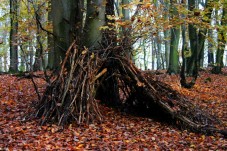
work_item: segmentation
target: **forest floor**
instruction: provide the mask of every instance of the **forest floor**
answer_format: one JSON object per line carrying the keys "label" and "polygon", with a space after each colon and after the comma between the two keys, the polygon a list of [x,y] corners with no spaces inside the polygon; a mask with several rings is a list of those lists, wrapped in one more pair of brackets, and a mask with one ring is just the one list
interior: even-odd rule
{"label": "forest floor", "polygon": [[[37,97],[30,79],[21,78],[9,75],[0,75],[0,150],[85,150],[144,150],[142,151],[154,150],[227,150],[227,140],[217,134],[213,136],[207,136],[190,132],[186,130],[180,130],[172,125],[152,119],[126,114],[104,106],[99,107],[104,116],[103,122],[87,125],[83,125],[76,127],[73,125],[69,125],[63,129],[55,125],[39,126],[37,120],[28,121],[24,121],[24,116],[27,112],[32,110],[32,105],[37,98]],[[158,80],[163,81],[169,84],[176,90],[188,97],[197,105],[204,109],[208,109],[210,113],[220,118],[223,122],[224,127],[227,127],[227,75],[223,74],[218,75],[212,74],[207,71],[202,71],[194,88],[190,89],[185,89],[180,87],[179,76],[163,74],[154,76]],[[39,91],[44,91],[46,84],[42,78],[34,78],[39,87]],[[226,68],[224,72],[227,73],[227,69]]]}

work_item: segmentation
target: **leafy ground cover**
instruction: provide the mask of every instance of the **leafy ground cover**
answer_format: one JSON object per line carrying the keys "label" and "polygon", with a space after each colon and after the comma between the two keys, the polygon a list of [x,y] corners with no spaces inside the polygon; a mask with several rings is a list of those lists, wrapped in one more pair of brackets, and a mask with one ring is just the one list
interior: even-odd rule
{"label": "leafy ground cover", "polygon": [[[55,125],[39,126],[37,120],[27,121],[24,120],[24,116],[28,112],[32,110],[31,106],[37,98],[32,83],[30,79],[21,79],[14,76],[6,75],[0,75],[0,150],[145,150],[143,151],[152,150],[227,150],[227,139],[222,138],[220,135],[208,136],[201,134],[196,134],[185,130],[182,131],[171,125],[147,118],[137,117],[120,112],[104,106],[99,106],[104,116],[102,122],[88,125],[81,125],[78,127],[74,125],[69,125],[63,129]],[[213,114],[219,117],[223,122],[223,127],[227,127],[227,75],[217,75],[211,74],[207,71],[202,71],[194,88],[189,90],[180,87],[179,77],[175,75],[168,75],[164,74],[156,76],[157,79],[165,82],[171,85],[172,87],[188,97],[196,104],[202,108],[207,109]],[[46,85],[43,79],[35,78],[35,82],[38,84],[40,92],[44,91]]]}

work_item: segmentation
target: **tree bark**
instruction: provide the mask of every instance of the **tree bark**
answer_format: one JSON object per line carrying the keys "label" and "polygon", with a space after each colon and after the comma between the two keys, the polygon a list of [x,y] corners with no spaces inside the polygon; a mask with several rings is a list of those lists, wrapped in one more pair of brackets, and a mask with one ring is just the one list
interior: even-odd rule
{"label": "tree bark", "polygon": [[[201,68],[203,66],[204,58],[204,45],[206,38],[206,37],[208,30],[206,27],[200,27],[200,29],[198,35],[198,52],[199,50],[198,54],[199,56],[198,57]],[[214,5],[212,1],[213,0],[207,0],[204,7],[205,7],[205,12],[206,12],[202,20],[202,21],[208,25],[211,23],[211,18]]]}
{"label": "tree bark", "polygon": [[[51,10],[51,14],[53,21],[53,32],[55,36],[54,39],[54,65],[52,65],[56,68],[60,68],[60,63],[63,59],[65,55],[65,53],[70,44],[73,40],[75,35],[74,34],[76,22],[76,17],[78,14],[74,13],[83,8],[77,8],[79,2],[81,2],[81,0],[78,1],[74,0],[52,0],[51,2],[52,6]],[[81,20],[77,21],[80,22]]]}
{"label": "tree bark", "polygon": [[[178,26],[176,26],[172,28],[171,31],[170,49],[170,53],[169,64],[168,71],[166,71],[170,74],[174,74],[179,73],[179,54],[178,49],[180,34],[180,27]],[[171,10],[172,10],[170,14],[172,19],[172,20],[176,20],[179,19],[179,14],[176,7],[174,5],[178,4],[177,3],[177,2],[178,1],[174,0],[169,1],[171,2],[171,7],[170,5]]]}
{"label": "tree bark", "polygon": [[87,3],[87,13],[85,25],[85,33],[84,37],[86,38],[84,44],[87,48],[90,48],[90,50],[99,48],[103,37],[102,32],[100,29],[101,26],[105,25],[105,5],[103,0],[88,0]]}
{"label": "tree bark", "polygon": [[[165,29],[164,32],[165,46],[165,55],[166,69],[170,68],[169,67],[169,61],[170,47],[170,39],[169,41],[170,37],[170,31],[169,29]],[[165,5],[166,9],[164,13],[165,13],[164,16],[165,20],[169,20],[170,15],[169,14],[169,6],[170,8],[169,3],[169,1],[165,1],[164,7]]]}
{"label": "tree bark", "polygon": [[[191,56],[186,63],[186,70],[188,75],[192,75],[196,72],[196,68],[199,68],[200,65],[203,64],[204,52],[204,44],[206,37],[207,32],[207,28],[205,27],[200,27],[200,28],[197,34],[197,30],[198,28],[193,25],[195,24],[189,24],[189,34],[191,50]],[[210,24],[211,15],[213,10],[213,2],[210,0],[208,0],[205,6],[205,11],[206,13],[202,20],[203,22],[204,23],[208,25]],[[191,11],[195,13],[195,0],[191,0],[193,1],[188,1],[189,9]]]}
{"label": "tree bark", "polygon": [[[213,67],[212,72],[218,74],[222,72],[222,67],[224,66],[223,59],[225,49],[226,41],[227,43],[226,38],[227,38],[226,35],[226,31],[223,29],[219,29],[218,32],[218,49],[216,55],[216,62],[214,68]],[[227,4],[225,1],[223,4],[222,16],[221,25],[223,26],[227,24]]]}
{"label": "tree bark", "polygon": [[[54,70],[54,39],[53,35],[49,34],[48,33],[47,39],[48,55],[48,61],[47,68],[52,70],[53,68]],[[48,23],[51,24],[53,23],[53,18],[51,14],[51,11],[48,11]],[[48,7],[51,8],[51,3],[52,2],[48,1]]]}
{"label": "tree bark", "polygon": [[42,23],[42,21],[41,14],[37,14],[39,13],[37,11],[36,18],[37,25],[36,38],[36,46],[35,57],[35,61],[33,66],[33,70],[36,71],[38,71],[42,69],[42,64],[43,62],[42,63],[43,47],[43,38],[45,38],[41,36],[42,32],[41,34],[41,29],[39,24],[38,22]]}
{"label": "tree bark", "polygon": [[10,32],[10,66],[9,71],[12,72],[18,72],[18,41],[17,37],[18,29],[18,15],[19,5],[19,1],[17,0],[10,0],[10,16],[11,14],[10,21],[11,25]]}
{"label": "tree bark", "polygon": [[[213,41],[209,41],[211,42],[208,42],[208,66],[213,66],[214,64],[214,49],[213,51],[214,48],[212,42],[213,44]],[[208,34],[208,38],[209,36],[212,40],[213,38],[213,34],[212,29],[209,29]]]}

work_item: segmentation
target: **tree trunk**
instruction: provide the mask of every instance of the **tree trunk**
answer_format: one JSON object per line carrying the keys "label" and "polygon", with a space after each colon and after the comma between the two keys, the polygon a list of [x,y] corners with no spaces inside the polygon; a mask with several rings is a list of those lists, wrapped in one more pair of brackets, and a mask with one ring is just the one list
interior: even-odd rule
{"label": "tree trunk", "polygon": [[171,31],[171,36],[170,49],[170,53],[169,64],[168,73],[171,74],[175,74],[179,73],[179,54],[178,49],[179,41],[180,33],[180,29],[174,28],[172,28]]}
{"label": "tree trunk", "polygon": [[[188,83],[186,72],[186,63],[187,59],[190,55],[190,51],[188,49],[188,42],[186,36],[186,26],[184,23],[182,26],[182,64],[180,74],[180,79],[181,77],[180,82],[182,87],[183,86],[185,88],[191,88],[193,87],[195,83],[197,78],[197,74],[193,75],[192,79]],[[181,16],[184,17],[186,16]]]}
{"label": "tree trunk", "polygon": [[0,56],[0,72],[3,72],[3,56]]}
{"label": "tree trunk", "polygon": [[[7,72],[8,70],[8,54],[6,50],[2,55],[3,63],[2,65],[3,67],[4,72]],[[3,44],[6,44],[8,42],[8,38],[6,37],[8,37],[8,33],[7,32],[3,32],[2,35],[2,40]],[[5,22],[4,27],[4,28],[8,26],[8,24],[7,26]]]}
{"label": "tree trunk", "polygon": [[[213,66],[214,64],[214,48],[212,42],[213,44],[213,41],[209,41],[208,44],[208,66]],[[208,38],[209,36],[212,40],[213,38],[213,34],[212,29],[209,29],[208,34]]]}
{"label": "tree trunk", "polygon": [[[218,49],[216,55],[216,62],[214,68],[213,67],[212,72],[218,74],[222,72],[222,68],[224,65],[223,61],[223,57],[225,49],[226,41],[227,43],[226,36],[226,31],[223,29],[219,29],[218,32]],[[227,4],[225,1],[223,5],[222,16],[221,25],[223,26],[227,24]]]}
{"label": "tree trunk", "polygon": [[[196,28],[193,24],[189,24],[189,34],[191,50],[191,56],[188,60],[186,64],[187,64],[187,70],[186,70],[188,75],[193,75],[199,67],[202,63],[203,65],[204,49],[204,44],[206,37],[207,32],[207,28],[200,28],[197,34],[196,30],[197,32],[197,26]],[[204,22],[202,23],[206,23],[208,26],[210,23],[210,21],[214,3],[210,0],[208,0],[205,6],[206,12],[205,16],[202,18],[206,18],[201,20]],[[188,1],[189,9],[191,11],[195,11],[195,0],[191,0],[193,1]]]}
{"label": "tree trunk", "polygon": [[[198,52],[199,50],[198,55],[199,55],[198,57],[200,65],[201,66],[203,66],[204,58],[204,44],[205,42],[208,29],[205,27],[201,27],[198,34]],[[210,25],[211,21],[211,18],[214,5],[212,1],[213,0],[207,0],[205,5],[204,8],[205,6],[205,11],[206,13],[204,17],[202,18],[206,18],[201,20],[208,25]]]}
{"label": "tree trunk", "polygon": [[18,19],[19,1],[17,0],[10,0],[10,16],[11,14],[10,20],[11,24],[10,33],[10,66],[9,71],[12,72],[18,72],[18,40],[17,36],[18,30]]}
{"label": "tree trunk", "polygon": [[165,55],[166,69],[170,68],[169,67],[169,63],[170,49],[170,40],[168,40],[170,36],[170,31],[169,30],[165,30],[164,32],[165,44]]}
{"label": "tree trunk", "polygon": [[[53,68],[54,70],[54,39],[53,35],[49,34],[48,33],[47,39],[48,55],[48,61],[47,68],[52,70]],[[48,11],[48,22],[49,24],[53,23],[53,19],[51,13],[51,11]],[[52,2],[48,1],[48,7],[51,8],[51,3]]]}
{"label": "tree trunk", "polygon": [[162,61],[162,55],[161,40],[161,35],[159,31],[157,31],[158,35],[157,33],[156,41],[157,49],[156,53],[157,63],[157,70],[162,69],[163,62]]}
{"label": "tree trunk", "polygon": [[38,71],[42,69],[42,65],[43,61],[42,63],[43,47],[43,38],[45,38],[41,36],[42,32],[41,34],[41,29],[39,24],[38,22],[42,23],[40,16],[40,14],[37,14],[36,16],[37,24],[36,39],[36,46],[35,57],[35,61],[33,66],[33,70],[36,71]]}
{"label": "tree trunk", "polygon": [[[127,28],[123,27],[121,32],[123,36],[123,40],[122,44],[126,44],[130,47],[126,48],[125,52],[128,57],[132,59],[133,62],[135,62],[135,57],[132,52],[133,48],[132,47],[129,43],[131,43],[130,39],[131,41],[130,35],[131,37],[131,30]],[[130,19],[130,10],[124,7],[122,9],[123,21],[129,21]],[[122,0],[122,5],[128,6],[130,2],[128,1],[130,0]],[[121,14],[122,13],[118,14],[121,15]]]}
{"label": "tree trunk", "polygon": [[[164,32],[165,46],[165,54],[166,68],[167,70],[169,67],[169,58],[170,54],[169,56],[170,52],[170,39],[169,41],[170,37],[170,31],[169,29],[165,29]],[[169,20],[169,2],[167,1],[165,1],[165,4],[164,4],[166,8],[164,16],[165,20]]]}
{"label": "tree trunk", "polygon": [[[170,49],[170,53],[169,64],[168,71],[166,71],[170,74],[174,74],[179,73],[179,54],[178,50],[180,34],[180,27],[176,27],[178,26],[171,28],[171,32]],[[172,17],[171,15],[172,20],[179,19],[179,15],[177,9],[174,5],[178,3],[177,2],[176,0],[171,0],[171,5],[170,7],[172,11],[171,12]]]}
{"label": "tree trunk", "polygon": [[46,68],[44,53],[43,54],[45,47],[44,49],[45,45],[44,44],[46,41],[45,35],[46,36],[48,35],[44,33],[41,28],[46,21],[45,14],[47,13],[44,9],[40,4],[35,4],[37,5],[36,7],[38,8],[34,8],[36,11],[35,15],[36,19],[36,46],[35,61],[33,66],[34,71],[43,70],[41,69],[45,70]]}
{"label": "tree trunk", "polygon": [[147,52],[145,44],[145,41],[143,40],[141,40],[140,48],[141,47],[143,51],[143,64],[144,70],[147,70],[148,68],[147,63],[148,65],[147,61],[148,63],[147,56]]}
{"label": "tree trunk", "polygon": [[4,71],[7,72],[8,70],[8,65],[7,67],[8,61],[7,53],[5,53],[4,56]]}
{"label": "tree trunk", "polygon": [[[199,52],[198,46],[198,42],[197,29],[193,24],[189,24],[189,35],[190,43],[191,57],[189,57],[186,63],[186,73],[190,75],[193,75],[193,72],[197,72],[196,73],[198,72],[195,70],[198,66],[198,50]],[[188,1],[188,6],[190,11],[194,11],[195,7],[195,0],[190,0],[192,1]]]}
{"label": "tree trunk", "polygon": [[[196,81],[197,77],[198,73],[197,75],[197,70],[193,70],[195,71],[193,72],[191,80],[188,82],[187,78],[188,76],[187,69],[188,69],[187,67],[188,63],[187,65],[188,60],[193,59],[195,58],[193,57],[192,59],[191,52],[193,51],[188,50],[188,41],[186,37],[186,33],[187,29],[185,24],[184,24],[180,27],[182,27],[182,63],[180,75],[181,80],[180,78],[181,87],[182,85],[185,88],[192,88],[194,85]],[[182,14],[181,16],[183,21],[184,20],[186,16],[184,15],[186,14]],[[186,1],[181,0],[183,1],[180,2],[185,6],[186,6]],[[193,33],[193,36],[197,36],[196,33]],[[197,63],[197,60],[194,62]],[[195,68],[193,69],[198,69],[196,68]],[[196,40],[198,40],[197,38]]]}
{"label": "tree trunk", "polygon": [[85,38],[86,36],[85,43],[84,43],[87,48],[90,48],[90,50],[99,48],[102,41],[102,32],[100,29],[101,26],[105,25],[105,6],[103,2],[105,1],[101,0],[88,0],[87,3],[87,13],[85,25]]}
{"label": "tree trunk", "polygon": [[[77,20],[76,22],[76,16],[79,14],[76,14],[77,10],[79,10],[82,8],[77,8],[79,2],[81,2],[81,0],[78,1],[74,0],[52,0],[51,2],[52,6],[51,10],[51,14],[53,21],[53,32],[55,36],[54,39],[54,65],[52,65],[56,68],[60,68],[60,63],[63,59],[65,55],[65,53],[70,44],[73,40],[74,36],[75,27]],[[79,22],[82,20],[77,21]]]}

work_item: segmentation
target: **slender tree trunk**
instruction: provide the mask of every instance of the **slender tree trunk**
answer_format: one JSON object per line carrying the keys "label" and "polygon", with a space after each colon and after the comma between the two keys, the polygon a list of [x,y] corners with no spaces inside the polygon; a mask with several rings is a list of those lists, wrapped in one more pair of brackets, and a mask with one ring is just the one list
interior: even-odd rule
{"label": "slender tree trunk", "polygon": [[4,56],[4,70],[5,72],[9,70],[8,69],[7,63],[8,65],[7,53],[5,53]]}
{"label": "slender tree trunk", "polygon": [[[203,66],[204,58],[204,46],[205,42],[208,29],[205,27],[201,27],[203,28],[200,28],[198,35],[198,52],[199,50],[198,55],[199,55],[198,58],[199,60],[200,66]],[[212,15],[213,7],[214,3],[213,5],[212,0],[207,0],[205,4],[205,11],[206,13],[204,17],[202,17],[207,19],[202,19],[202,21],[208,25],[210,24],[210,20]]]}
{"label": "slender tree trunk", "polygon": [[151,51],[152,55],[152,70],[156,69],[155,68],[155,40],[153,38],[151,46],[152,48],[152,53]]}
{"label": "slender tree trunk", "polygon": [[142,40],[141,44],[140,44],[142,48],[144,56],[143,58],[144,70],[147,70],[148,69],[147,64],[147,51],[145,47],[145,42],[146,41]]}
{"label": "slender tree trunk", "polygon": [[[186,31],[187,29],[185,24],[183,24],[182,27],[182,59],[183,61],[182,62],[183,72],[185,72],[186,63],[187,57],[187,53],[190,53],[188,49],[188,42],[186,38]],[[185,17],[184,15],[183,17]]]}
{"label": "slender tree trunk", "polygon": [[4,71],[3,70],[3,58],[4,57],[0,56],[0,72]]}
{"label": "slender tree trunk", "polygon": [[[199,66],[199,65],[203,64],[204,47],[204,43],[206,38],[207,30],[207,28],[200,28],[197,34],[197,29],[193,24],[189,24],[189,34],[191,50],[191,57],[188,59],[187,64],[187,70],[186,70],[189,75],[192,75],[195,71]],[[205,17],[203,17],[207,19],[202,19],[202,21],[208,25],[209,24],[210,24],[211,15],[213,10],[213,4],[211,0],[208,0],[205,6],[206,12]],[[195,7],[195,0],[190,0],[192,1],[188,1],[189,9],[190,11],[194,11]]]}
{"label": "slender tree trunk", "polygon": [[173,74],[179,73],[179,54],[178,49],[179,43],[180,33],[180,29],[172,28],[171,31],[171,36],[170,49],[170,53],[169,64],[168,73]]}
{"label": "slender tree trunk", "polygon": [[157,63],[157,70],[158,70],[162,68],[162,55],[161,50],[162,52],[161,47],[161,36],[159,30],[156,38],[157,49],[156,53]]}
{"label": "slender tree trunk", "polygon": [[42,55],[43,47],[42,42],[41,38],[42,39],[40,35],[41,33],[40,34],[40,29],[41,28],[37,27],[38,28],[37,31],[36,39],[37,39],[36,49],[35,56],[35,61],[33,66],[33,70],[36,71],[41,70],[42,68],[42,57],[41,59]]}
{"label": "slender tree trunk", "polygon": [[[197,61],[198,63],[198,50],[199,52],[198,45],[198,41],[197,28],[193,25],[195,24],[189,24],[189,34],[191,55],[187,60],[186,65],[186,72],[187,74],[192,75],[194,71],[196,72],[195,70],[198,66]],[[190,11],[194,11],[195,7],[195,0],[190,0],[192,1],[188,1],[188,6]]]}
{"label": "slender tree trunk", "polygon": [[43,18],[43,14],[40,11],[42,10],[39,10],[36,15],[36,23],[37,27],[36,32],[36,45],[35,60],[33,67],[34,71],[36,71],[41,70],[42,66],[42,62],[43,48],[43,44],[44,40],[43,42],[42,32],[39,24],[41,23],[42,25],[43,21],[42,22]]}
{"label": "slender tree trunk", "polygon": [[[226,31],[223,29],[219,29],[218,32],[218,49],[216,55],[216,61],[215,65],[213,69],[213,73],[214,73],[218,74],[222,72],[222,70],[221,72],[223,65],[224,67],[223,59],[225,47],[227,41],[226,40]],[[221,24],[222,26],[227,25],[227,3],[225,2],[224,1],[222,13],[222,17]]]}
{"label": "slender tree trunk", "polygon": [[165,30],[164,32],[165,44],[165,55],[166,69],[170,68],[169,67],[169,63],[170,49],[170,40],[168,40],[170,36],[170,31],[169,30]]}
{"label": "slender tree trunk", "polygon": [[36,17],[36,28],[37,26],[36,33],[36,50],[35,57],[34,68],[33,66],[34,71],[43,70],[41,69],[46,69],[46,67],[44,57],[43,50],[44,52],[44,44],[46,40],[45,36],[47,36],[42,30],[41,28],[46,21],[45,15],[43,15],[47,12],[42,8],[43,7],[39,5],[41,4],[36,4],[37,6],[36,15],[35,13]]}
{"label": "slender tree trunk", "polygon": [[[47,38],[48,56],[48,63],[47,68],[50,69],[54,69],[54,42],[53,35],[49,34],[48,34]],[[49,24],[53,23],[53,21],[52,16],[50,10],[48,13],[48,22]],[[51,3],[52,2],[48,1],[48,7],[51,8]]]}
{"label": "slender tree trunk", "polygon": [[[179,73],[179,54],[178,50],[180,34],[180,27],[173,27],[171,30],[171,34],[170,49],[169,66],[168,71],[166,71],[170,74],[174,74]],[[177,1],[175,0],[170,0],[171,4],[170,9],[171,7],[171,16],[172,20],[179,19],[179,14],[176,7],[173,5],[177,4]]]}
{"label": "slender tree trunk", "polygon": [[[170,39],[169,41],[170,37],[170,31],[169,29],[165,29],[164,32],[165,46],[165,54],[166,68],[167,70],[169,67],[169,63],[170,49]],[[164,16],[165,20],[169,20],[169,6],[170,8],[169,3],[169,1],[166,0],[164,5],[165,5],[166,10]]]}
{"label": "slender tree trunk", "polygon": [[[214,64],[214,51],[213,53],[214,49],[213,51],[214,48],[212,43],[214,42],[208,42],[208,66],[213,66]],[[208,38],[209,36],[212,40],[213,38],[212,39],[213,35],[212,29],[209,29],[208,34]]]}
{"label": "slender tree trunk", "polygon": [[22,54],[21,55],[21,62],[19,68],[20,71],[23,72],[27,70],[26,65],[26,57],[27,59],[26,55]]}
{"label": "slender tree trunk", "polygon": [[10,0],[10,16],[11,14],[10,20],[11,24],[10,35],[10,66],[9,71],[12,72],[17,72],[18,70],[18,51],[17,36],[16,36],[18,32],[18,17],[19,3],[18,5],[19,1],[17,0]]}
{"label": "slender tree trunk", "polygon": [[[190,51],[188,49],[188,40],[186,34],[187,28],[185,23],[181,25],[182,29],[182,62],[180,74],[180,80],[181,86],[186,87],[184,88],[189,88],[193,87],[196,81],[197,77],[198,73],[197,75],[197,69],[196,71],[190,79],[190,81],[188,81],[187,77],[186,68],[186,64],[187,66],[186,62],[188,59],[189,58],[190,60],[191,55]],[[181,1],[182,5],[186,6],[186,1],[183,0]],[[186,14],[181,14],[182,20],[184,20],[186,16],[184,15]]]}
{"label": "slender tree trunk", "polygon": [[[156,50],[157,65],[157,70],[161,69],[163,64],[162,59],[162,51],[161,44],[162,40],[161,42],[162,39],[161,32],[158,28],[157,30],[156,43],[157,50],[156,48],[157,52]],[[159,1],[156,1],[155,4],[156,8],[160,9]],[[159,13],[159,17],[160,16],[163,14]]]}
{"label": "slender tree trunk", "polygon": [[[3,65],[2,63],[3,67],[4,72],[6,72],[8,71],[8,55],[7,51],[2,54],[3,61]],[[8,41],[8,37],[7,39],[8,35],[8,32],[6,31],[2,33],[2,40],[3,44],[6,44]],[[7,22],[6,24],[5,22],[4,27],[8,27]]]}
{"label": "slender tree trunk", "polygon": [[29,70],[32,71],[33,71],[33,66],[34,58],[33,60],[34,56],[34,52],[32,42],[29,42],[29,49],[28,47],[29,51],[28,49],[29,55],[29,68],[30,66]]}

